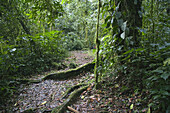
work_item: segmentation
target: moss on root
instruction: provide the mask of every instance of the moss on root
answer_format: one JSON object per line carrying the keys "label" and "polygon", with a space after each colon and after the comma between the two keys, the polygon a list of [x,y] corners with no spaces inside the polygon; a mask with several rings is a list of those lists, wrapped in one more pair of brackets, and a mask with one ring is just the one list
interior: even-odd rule
{"label": "moss on root", "polygon": [[55,73],[51,74],[48,75],[43,78],[43,80],[49,80],[47,79],[56,80],[64,80],[70,78],[71,78],[80,74],[84,72],[87,72],[92,70],[93,68],[94,70],[94,64],[95,66],[94,62],[90,62],[92,63],[88,63],[80,67],[73,69],[72,69],[65,71]]}
{"label": "moss on root", "polygon": [[75,85],[70,88],[64,93],[63,98],[67,98],[71,92],[72,92],[77,89],[83,86],[87,85],[89,84],[80,83],[82,84],[79,84]]}
{"label": "moss on root", "polygon": [[16,82],[19,82],[21,84],[34,83],[39,83],[43,80],[39,79],[35,80],[24,79],[20,79],[22,80],[16,80]]}
{"label": "moss on root", "polygon": [[78,98],[76,97],[79,97],[81,94],[82,93],[90,86],[87,85],[85,86],[84,86],[78,89],[71,93],[71,94],[68,98],[67,100],[66,98],[66,100],[61,106],[57,107],[52,110],[52,113],[63,113],[67,110],[67,106],[68,106],[74,103]]}
{"label": "moss on root", "polygon": [[14,80],[16,81],[20,83],[20,84],[35,83],[39,83],[43,81],[44,80],[50,80],[48,79],[55,80],[65,80],[76,76],[84,72],[88,72],[93,70],[94,68],[95,63],[93,62],[89,63],[88,63],[80,67],[74,68],[76,69],[72,69],[65,71],[59,72],[47,75],[41,79],[33,80],[28,79]]}

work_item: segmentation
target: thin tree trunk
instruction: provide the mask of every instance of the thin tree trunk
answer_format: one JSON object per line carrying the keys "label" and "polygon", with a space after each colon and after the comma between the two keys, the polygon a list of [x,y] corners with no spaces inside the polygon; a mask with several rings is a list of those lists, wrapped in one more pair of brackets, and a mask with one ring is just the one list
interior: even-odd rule
{"label": "thin tree trunk", "polygon": [[98,0],[99,4],[98,2],[98,14],[97,21],[96,30],[97,28],[96,35],[96,56],[95,69],[95,73],[94,71],[95,75],[95,80],[96,84],[98,84],[99,72],[98,74],[97,69],[99,65],[99,46],[100,44],[99,37],[98,33],[99,35],[99,23],[100,9],[100,0]]}

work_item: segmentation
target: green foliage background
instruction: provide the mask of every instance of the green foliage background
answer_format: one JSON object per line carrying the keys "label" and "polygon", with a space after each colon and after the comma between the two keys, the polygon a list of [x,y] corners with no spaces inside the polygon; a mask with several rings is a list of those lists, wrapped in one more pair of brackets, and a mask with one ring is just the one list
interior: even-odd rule
{"label": "green foliage background", "polygon": [[[150,93],[146,99],[152,101],[147,105],[153,108],[153,110],[160,110],[166,112],[168,112],[170,108],[170,100],[169,102],[170,92],[169,86],[170,81],[169,77],[170,75],[169,68],[170,70],[169,63],[169,57],[170,43],[169,32],[169,15],[168,11],[169,1],[144,0],[142,3],[142,9],[138,11],[139,17],[142,17],[142,26],[137,27],[130,26],[133,19],[129,20],[129,16],[134,13],[127,8],[125,12],[121,5],[126,1],[117,2],[116,6],[116,1],[104,2],[102,9],[102,16],[104,20],[102,27],[104,27],[103,33],[103,37],[101,39],[100,53],[101,61],[99,68],[98,66],[99,73],[101,72],[103,77],[107,76],[115,78],[125,78],[126,83],[128,87],[132,87],[136,90],[143,92],[144,91],[149,91]],[[134,34],[130,33],[130,29],[136,29],[139,34],[136,40],[134,40]],[[136,5],[140,2],[136,0],[131,2],[132,5]],[[124,7],[129,7],[125,5]]]}
{"label": "green foliage background", "polygon": [[64,35],[62,31],[52,28],[55,19],[56,19],[64,13],[62,6],[59,2],[53,1],[39,0],[33,1],[35,0],[2,0],[0,4],[0,30],[1,28],[0,35],[0,92],[1,96],[0,99],[1,103],[5,103],[5,97],[10,97],[16,91],[16,87],[19,83],[14,80],[22,78],[27,78],[31,75],[36,73],[40,73],[49,70],[53,68],[53,62],[58,62],[62,60],[66,55],[66,50],[64,46]]}

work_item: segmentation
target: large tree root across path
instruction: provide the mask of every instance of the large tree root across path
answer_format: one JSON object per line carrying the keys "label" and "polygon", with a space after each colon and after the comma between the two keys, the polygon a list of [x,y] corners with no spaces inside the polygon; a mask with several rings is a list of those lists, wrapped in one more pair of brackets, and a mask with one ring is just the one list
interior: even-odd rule
{"label": "large tree root across path", "polygon": [[[47,75],[40,79],[34,80],[27,80],[29,79],[21,80],[16,80],[19,82],[24,84],[27,83],[39,83],[46,80],[65,80],[70,79],[79,75],[83,73],[87,73],[88,72],[93,71],[95,63],[93,62],[95,61],[88,63],[74,69],[72,69],[65,71],[54,73]],[[74,86],[68,89],[63,96],[63,98],[66,98],[64,102],[59,106],[58,106],[52,110],[48,111],[50,112],[55,113],[62,113],[66,110],[72,108],[67,107],[76,101],[77,97],[79,97],[83,91],[85,91],[89,86],[90,85],[85,83],[81,83],[79,84]],[[27,112],[32,113],[30,112],[34,113],[36,111],[33,109],[28,109],[22,112],[25,113],[29,113]]]}
{"label": "large tree root across path", "polygon": [[40,79],[35,80],[23,79],[17,80],[15,81],[22,83],[20,84],[29,83],[39,83],[45,80],[64,80],[69,79],[75,77],[80,74],[83,73],[89,72],[93,70],[94,68],[95,62],[93,61],[94,62],[87,63],[81,66],[74,69],[66,70],[68,71],[63,71],[55,73],[49,74]]}
{"label": "large tree root across path", "polygon": [[68,79],[76,76],[82,73],[88,72],[93,70],[94,68],[95,63],[93,62],[89,62],[91,63],[88,63],[82,66],[75,69],[71,69],[67,71],[60,72],[48,75],[43,78],[43,80],[46,80],[50,79],[55,80],[59,80]]}

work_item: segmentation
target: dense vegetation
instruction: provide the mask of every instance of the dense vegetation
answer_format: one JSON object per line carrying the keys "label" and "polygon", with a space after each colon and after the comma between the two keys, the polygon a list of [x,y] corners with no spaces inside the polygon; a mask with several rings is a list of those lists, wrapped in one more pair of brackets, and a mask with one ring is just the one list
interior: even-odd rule
{"label": "dense vegetation", "polygon": [[147,95],[148,105],[150,107],[154,110],[158,109],[167,112],[170,107],[169,94],[170,89],[169,88],[170,76],[169,69],[170,69],[169,65],[170,61],[169,56],[170,43],[169,32],[169,16],[168,7],[169,3],[165,0],[163,1],[161,0],[157,1],[153,0],[149,1],[146,0],[142,2],[135,0],[130,2],[125,0],[117,3],[115,1],[105,2],[102,8],[102,13],[104,20],[103,26],[105,26],[102,33],[100,50],[101,64],[98,68],[101,72],[103,76],[112,76],[115,78],[119,77],[121,80],[125,80],[124,87],[133,87],[133,90],[143,92],[149,91],[149,95]]}
{"label": "dense vegetation", "polygon": [[[148,107],[155,111],[166,112],[170,109],[170,84],[169,86],[170,81],[169,77],[170,75],[169,68],[170,60],[169,56],[170,54],[170,42],[169,33],[170,29],[169,25],[170,21],[169,2],[168,0],[118,0],[99,0],[99,2],[92,0],[62,0],[58,1],[54,0],[1,0],[0,5],[0,84],[0,94],[4,94],[0,99],[1,102],[4,96],[11,94],[12,95],[15,90],[15,86],[12,84],[16,84],[15,79],[27,77],[33,74],[49,70],[55,67],[54,62],[57,63],[61,62],[66,55],[68,50],[79,50],[85,48],[91,49],[95,47],[95,42],[97,46],[96,73],[96,81],[99,85],[103,78],[108,77],[112,79],[118,79],[123,82],[121,90],[126,90],[129,86],[134,91],[143,94],[148,93],[146,98]],[[97,34],[97,40],[94,40]]]}

